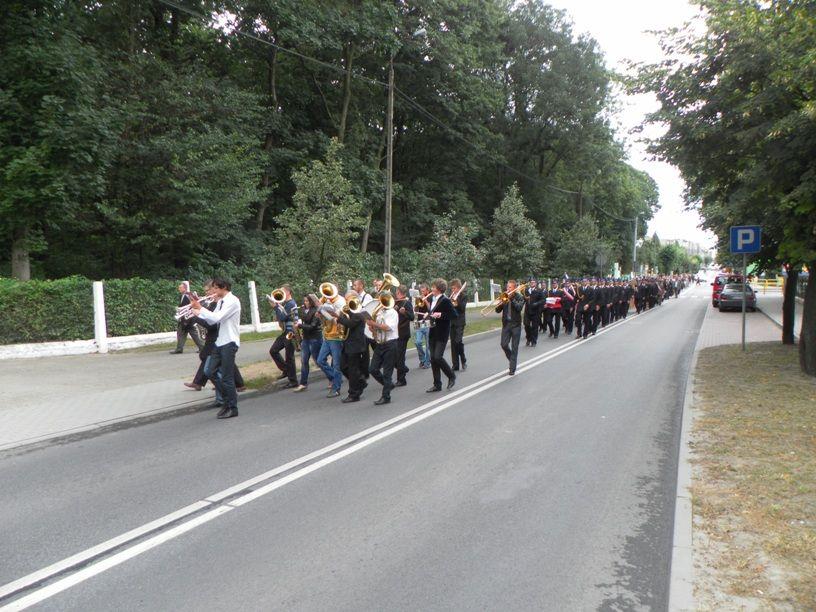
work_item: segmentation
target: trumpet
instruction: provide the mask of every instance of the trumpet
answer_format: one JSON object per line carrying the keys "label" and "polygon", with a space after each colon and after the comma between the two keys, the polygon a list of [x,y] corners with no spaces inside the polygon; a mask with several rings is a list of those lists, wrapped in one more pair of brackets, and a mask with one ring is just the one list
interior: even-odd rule
{"label": "trumpet", "polygon": [[[186,320],[195,316],[193,313],[193,306],[191,302],[187,304],[176,308],[176,312],[173,318],[178,321]],[[206,306],[213,302],[216,298],[215,296],[207,295],[200,299],[197,294],[193,292],[194,293],[189,294],[190,299],[198,302],[202,306]]]}
{"label": "trumpet", "polygon": [[389,292],[392,288],[400,286],[399,280],[394,276],[388,273],[383,273],[383,283],[380,288],[380,292]]}
{"label": "trumpet", "polygon": [[529,283],[525,283],[516,287],[515,291],[509,292],[503,292],[495,299],[481,310],[481,315],[486,316],[500,306],[510,301],[514,295],[523,293]]}

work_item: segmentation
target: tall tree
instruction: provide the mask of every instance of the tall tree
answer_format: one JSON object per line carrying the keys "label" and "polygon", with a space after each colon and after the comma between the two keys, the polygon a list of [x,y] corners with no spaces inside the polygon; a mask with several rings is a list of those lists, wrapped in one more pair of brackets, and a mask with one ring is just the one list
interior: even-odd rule
{"label": "tall tree", "polygon": [[527,209],[521,196],[517,185],[513,184],[508,190],[500,205],[495,209],[489,234],[483,245],[487,265],[494,274],[503,279],[507,279],[540,272],[544,259],[541,237],[535,223],[527,217]]}

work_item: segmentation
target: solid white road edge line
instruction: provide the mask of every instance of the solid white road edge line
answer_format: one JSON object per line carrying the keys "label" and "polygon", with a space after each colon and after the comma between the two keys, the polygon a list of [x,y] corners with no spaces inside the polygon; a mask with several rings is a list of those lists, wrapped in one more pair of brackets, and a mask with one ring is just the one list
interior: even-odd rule
{"label": "solid white road edge line", "polygon": [[[17,580],[0,588],[0,598],[35,584],[125,543],[222,500],[260,482],[285,472],[394,424],[399,424],[322,459],[258,489],[97,562],[51,584],[43,587],[0,608],[0,612],[25,609],[172,539],[233,509],[260,497],[404,429],[512,378],[503,370],[450,394],[420,406],[365,430],[217,493],[177,511]],[[632,315],[631,317],[614,323],[583,340],[577,339],[524,362],[517,367],[516,376],[588,342],[640,316]],[[652,309],[641,314],[657,311]]]}

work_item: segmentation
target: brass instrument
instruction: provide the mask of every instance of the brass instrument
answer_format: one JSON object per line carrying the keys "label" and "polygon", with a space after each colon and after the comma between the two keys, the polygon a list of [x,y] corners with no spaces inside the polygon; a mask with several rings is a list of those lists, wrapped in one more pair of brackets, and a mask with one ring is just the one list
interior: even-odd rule
{"label": "brass instrument", "polygon": [[343,307],[342,310],[347,316],[349,313],[354,314],[360,313],[363,310],[359,299],[355,298],[350,298]]}
{"label": "brass instrument", "polygon": [[509,293],[505,291],[503,292],[495,299],[481,310],[481,315],[486,316],[500,306],[510,301],[511,298],[516,294],[521,294],[527,287],[529,283],[524,283],[524,284],[517,286],[515,290]]}
{"label": "brass instrument", "polygon": [[286,297],[285,292],[283,288],[279,288],[272,291],[271,294],[265,295],[266,299],[275,306],[280,306],[285,301]]}
{"label": "brass instrument", "polygon": [[380,288],[380,292],[389,292],[392,288],[400,286],[399,280],[394,276],[388,273],[383,273],[383,283]]}
{"label": "brass instrument", "polygon": [[379,312],[384,309],[394,309],[395,300],[393,296],[390,292],[381,292],[376,299],[368,304],[373,306],[369,312],[372,317],[376,317]]}
{"label": "brass instrument", "polygon": [[422,308],[425,306],[426,302],[426,298],[419,296],[417,296],[414,300],[414,307],[417,308]]}
{"label": "brass instrument", "polygon": [[450,299],[454,306],[458,305],[457,304],[457,300],[459,296],[465,288],[467,284],[466,280],[457,291],[451,295],[449,299]]}
{"label": "brass instrument", "polygon": [[[174,318],[178,322],[192,318],[194,316],[192,303],[187,304],[176,308],[176,312]],[[199,298],[195,292],[187,294],[192,301],[197,301],[202,306],[206,306],[217,299],[215,295],[206,295],[202,298]]]}
{"label": "brass instrument", "polygon": [[337,286],[330,282],[322,282],[319,287],[320,298],[319,300],[321,304],[320,313],[323,319],[323,336],[325,340],[344,340],[347,334],[345,327],[338,323],[335,318],[328,314],[327,311],[335,312],[345,306],[346,302],[344,298],[340,296]]}

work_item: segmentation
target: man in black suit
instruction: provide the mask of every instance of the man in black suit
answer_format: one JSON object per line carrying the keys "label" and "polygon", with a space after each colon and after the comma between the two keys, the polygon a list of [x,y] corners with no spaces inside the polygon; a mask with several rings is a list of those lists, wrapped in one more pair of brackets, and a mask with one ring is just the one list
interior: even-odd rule
{"label": "man in black suit", "polygon": [[526,346],[533,347],[537,346],[537,341],[541,325],[542,310],[545,300],[544,289],[546,286],[542,281],[542,287],[540,290],[535,279],[529,279],[529,285],[524,291],[524,298],[526,302],[523,319],[525,334]]}
{"label": "man in black suit", "polygon": [[395,386],[400,387],[407,385],[406,376],[409,371],[406,362],[407,345],[411,337],[411,323],[415,318],[412,302],[408,297],[408,288],[404,285],[400,285],[396,290],[396,298],[395,307],[399,316],[398,325],[398,337],[396,361],[396,367],[397,379]]}
{"label": "man in black suit", "polygon": [[444,293],[448,287],[445,279],[437,278],[432,283],[432,289],[430,297],[429,316],[432,322],[432,326],[429,333],[429,348],[431,356],[431,364],[433,375],[433,386],[426,391],[429,393],[441,391],[442,387],[441,378],[441,372],[444,372],[448,379],[447,389],[451,389],[455,385],[456,376],[444,357],[445,349],[449,339],[451,323],[458,315],[450,300]]}
{"label": "man in black suit", "polygon": [[522,314],[525,304],[524,296],[516,292],[517,284],[516,280],[509,280],[506,285],[507,300],[496,307],[495,311],[501,314],[502,323],[501,340],[500,344],[509,362],[509,375],[514,375],[516,370],[519,343],[521,334]]}
{"label": "man in black suit", "polygon": [[[366,327],[365,322],[369,317],[366,311],[356,313],[331,311],[327,313],[336,319],[347,331],[347,336],[343,343],[340,365],[341,370],[348,380],[348,395],[341,401],[345,403],[356,402],[360,400],[363,391],[367,385],[364,374],[363,367],[367,367],[368,361],[368,341],[364,332]],[[352,298],[359,301],[358,293],[351,291],[344,296],[347,303]]]}
{"label": "man in black suit", "polygon": [[[169,353],[174,354],[182,354],[186,341],[188,333],[200,351],[204,344],[195,323],[189,319],[180,319],[177,324],[177,347]],[[191,301],[189,281],[182,281],[178,286],[178,290],[181,295],[179,303],[179,307],[187,306]]]}
{"label": "man in black suit", "polygon": [[577,309],[577,313],[580,318],[579,331],[578,336],[586,339],[589,334],[593,332],[593,326],[592,321],[595,309],[595,290],[587,279],[584,279],[579,292],[579,299]]}
{"label": "man in black suit", "polygon": [[[466,370],[466,366],[467,360],[465,355],[463,339],[466,322],[466,310],[468,299],[466,294],[462,289],[462,282],[458,279],[452,279],[450,284],[451,294],[451,302],[458,316],[451,322],[450,337],[452,364],[452,371],[459,371],[461,366],[461,370]],[[452,299],[455,295],[456,299]]]}

